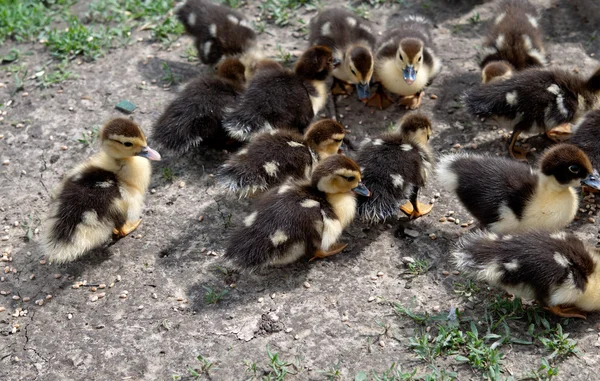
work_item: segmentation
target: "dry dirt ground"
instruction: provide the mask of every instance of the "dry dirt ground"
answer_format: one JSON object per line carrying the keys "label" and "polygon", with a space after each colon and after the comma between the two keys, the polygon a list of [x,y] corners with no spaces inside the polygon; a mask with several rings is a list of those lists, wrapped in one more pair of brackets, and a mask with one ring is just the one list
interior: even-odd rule
{"label": "dry dirt ground", "polygon": [[[2,262],[0,292],[0,380],[98,379],[167,380],[176,375],[192,379],[188,367],[201,368],[195,357],[200,354],[215,364],[202,379],[237,380],[250,378],[245,361],[257,364],[259,378],[268,365],[267,346],[282,359],[295,363],[285,380],[327,380],[326,370],[339,369],[339,379],[353,379],[360,371],[381,373],[394,363],[419,375],[433,371],[409,346],[409,339],[427,328],[394,313],[391,303],[399,303],[418,313],[446,314],[455,307],[464,310],[463,318],[479,324],[498,292],[485,288],[468,298],[454,290],[466,280],[452,269],[448,255],[457,237],[469,230],[457,224],[438,222],[451,209],[463,223],[472,217],[433,180],[425,187],[422,199],[427,202],[439,192],[432,214],[408,224],[398,220],[371,227],[356,221],[342,236],[349,246],[343,253],[322,261],[298,263],[253,274],[238,274],[221,260],[227,237],[248,211],[250,202],[226,198],[216,186],[213,173],[229,154],[205,149],[183,157],[164,155],[164,160],[155,164],[143,222],[134,234],[71,264],[62,266],[44,264],[37,231],[48,207],[49,193],[66,171],[98,150],[97,143],[87,147],[76,140],[85,132],[120,114],[114,106],[125,98],[139,106],[131,116],[147,132],[178,89],[162,89],[163,61],[186,82],[210,69],[181,57],[192,40],[184,36],[168,51],[148,41],[148,32],[138,31],[132,37],[133,45],[112,51],[93,62],[71,65],[78,77],[42,91],[26,81],[24,91],[10,98],[13,77],[1,72],[0,102],[6,114],[0,124],[0,159],[10,163],[0,166],[0,216],[2,228],[0,248],[12,256],[12,262]],[[394,10],[423,13],[435,22],[434,39],[444,70],[427,91],[421,109],[434,123],[433,146],[437,154],[463,150],[504,155],[506,133],[471,118],[465,111],[459,96],[480,81],[476,58],[487,20],[494,16],[491,1],[407,1],[367,8],[377,31],[384,31],[386,17]],[[592,24],[582,18],[581,2],[537,0],[552,65],[588,74],[597,66],[600,49]],[[579,354],[560,362],[558,380],[595,380],[600,366],[600,314],[595,313],[585,321],[562,321],[563,327],[578,344]],[[366,108],[353,96],[337,98],[337,116],[350,131],[353,141],[379,134],[406,112],[397,107],[382,111]],[[540,359],[552,353],[537,340],[534,345],[503,344],[502,378],[519,378],[540,365]],[[295,27],[280,28],[270,23],[260,37],[270,55],[277,57],[276,45],[297,55],[308,44]],[[21,59],[30,69],[50,58],[42,45],[6,43],[0,50],[3,54],[15,46],[34,53]],[[481,373],[455,361],[452,355],[435,359],[438,368],[457,372],[459,380],[481,379]],[[595,244],[598,227],[584,213],[568,228],[590,243]],[[421,275],[409,275],[401,258],[408,256],[429,262],[431,267]],[[508,319],[512,336],[527,339],[527,313]],[[206,304],[207,288],[229,292],[216,304]],[[258,16],[258,1],[250,1],[241,9],[250,17]],[[108,286],[93,293],[90,287],[71,288],[77,281]],[[539,151],[550,143],[539,136],[527,141]],[[300,8],[292,17],[308,20],[315,12]],[[347,5],[342,1],[326,1],[327,5]],[[34,234],[31,242],[26,239],[28,226]],[[561,320],[546,316],[552,327]],[[472,22],[470,18],[479,13],[481,22]]]}

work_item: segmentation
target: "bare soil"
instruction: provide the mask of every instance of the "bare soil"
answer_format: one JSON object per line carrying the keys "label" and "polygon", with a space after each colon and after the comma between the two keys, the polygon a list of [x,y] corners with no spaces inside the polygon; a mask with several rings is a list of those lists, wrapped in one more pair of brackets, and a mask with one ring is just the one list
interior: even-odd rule
{"label": "bare soil", "polygon": [[[438,313],[464,307],[466,316],[482,317],[492,292],[485,290],[468,303],[453,291],[453,283],[466,281],[454,273],[448,257],[455,240],[469,229],[437,221],[451,209],[462,222],[472,219],[456,200],[432,180],[421,195],[426,203],[439,191],[432,214],[410,223],[395,220],[371,227],[356,221],[342,236],[350,245],[343,253],[325,260],[299,263],[252,274],[240,274],[226,268],[222,256],[228,235],[243,219],[252,201],[227,198],[216,186],[213,174],[229,153],[207,150],[180,157],[164,155],[164,160],[156,164],[142,224],[132,235],[67,266],[43,264],[37,231],[48,208],[49,191],[66,171],[98,150],[97,144],[86,146],[77,141],[81,134],[119,114],[113,106],[125,98],[138,106],[132,116],[147,132],[178,89],[162,89],[163,61],[185,82],[212,69],[181,57],[193,41],[184,36],[169,51],[149,41],[148,31],[137,31],[130,46],[112,51],[94,62],[72,65],[79,77],[52,88],[38,89],[28,80],[23,91],[10,98],[13,76],[1,72],[0,102],[7,112],[0,124],[0,161],[10,163],[0,166],[0,217],[3,227],[0,249],[10,252],[13,261],[1,263],[0,312],[0,380],[126,379],[167,380],[175,374],[189,376],[188,367],[199,367],[194,356],[201,354],[216,363],[211,371],[212,380],[239,380],[249,377],[244,361],[257,362],[260,370],[266,368],[266,346],[286,360],[299,359],[300,369],[290,380],[323,380],[325,375],[319,372],[338,362],[343,379],[352,379],[361,370],[382,372],[395,362],[405,370],[419,369],[417,375],[431,371],[406,345],[418,327],[410,320],[395,315],[389,302],[398,302],[420,312]],[[435,22],[434,37],[444,70],[427,90],[421,109],[434,123],[432,144],[437,154],[463,150],[504,155],[507,133],[469,117],[460,100],[461,93],[480,82],[476,56],[495,2],[447,0],[434,1],[406,0],[406,5],[388,4],[371,9],[369,17],[378,31],[384,31],[386,18],[394,10],[423,13]],[[576,70],[587,76],[598,65],[599,41],[591,38],[595,30],[575,1],[537,0],[553,66]],[[585,321],[570,321],[566,328],[582,353],[559,364],[559,380],[589,380],[599,378],[600,314],[595,313]],[[395,106],[383,111],[367,108],[353,96],[336,98],[337,114],[356,142],[385,130],[406,112]],[[516,377],[536,367],[548,352],[539,344],[503,346],[505,370]],[[270,23],[260,37],[268,53],[276,57],[276,44],[297,56],[308,44],[294,27],[280,28]],[[34,54],[20,58],[32,72],[50,57],[42,45],[6,43],[0,50],[4,54],[14,47]],[[595,243],[598,229],[586,211],[568,228],[590,243]],[[401,257],[425,258],[433,265],[424,275],[408,276]],[[478,379],[482,376],[450,358],[442,361],[463,380]],[[206,287],[229,291],[218,304],[205,304]],[[524,320],[509,322],[514,335],[525,335],[528,328]],[[241,9],[250,17],[259,16],[258,1],[251,1]],[[539,151],[550,144],[544,137],[533,137],[526,141]],[[315,14],[301,7],[293,16],[307,21]],[[177,176],[171,182],[162,175],[167,167]],[[33,240],[26,240],[26,222],[33,231]],[[477,12],[483,22],[473,23],[468,19]],[[87,287],[71,288],[76,281],[87,281]],[[347,2],[335,0],[323,3],[345,6]],[[93,293],[90,285],[107,284]],[[380,324],[390,326],[385,335]],[[560,320],[548,316],[553,325]]]}

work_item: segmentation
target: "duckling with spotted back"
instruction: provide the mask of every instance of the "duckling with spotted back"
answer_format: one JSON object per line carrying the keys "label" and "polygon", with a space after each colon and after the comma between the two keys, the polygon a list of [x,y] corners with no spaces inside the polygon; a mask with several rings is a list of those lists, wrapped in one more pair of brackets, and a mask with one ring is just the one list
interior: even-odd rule
{"label": "duckling with spotted back", "polygon": [[313,255],[311,259],[327,257],[341,252],[348,244],[337,243],[343,231],[353,221],[356,210],[356,201],[354,192],[365,195],[369,193],[367,189],[361,182],[360,170],[357,164],[349,158],[342,155],[333,155],[317,164],[310,180],[286,184],[271,190],[254,204],[254,211],[244,219],[244,225],[234,232],[229,242],[225,256],[241,268],[250,270],[272,265],[281,265],[293,262],[305,255]]}
{"label": "duckling with spotted back", "polygon": [[311,122],[314,117],[325,105],[328,97],[325,82],[332,71],[341,62],[332,56],[331,49],[323,46],[315,46],[305,51],[296,64],[293,72],[286,70],[265,70],[258,72],[241,98],[237,106],[228,112],[223,123],[224,127],[233,139],[244,141],[250,140],[253,134],[278,129],[291,129],[302,133]]}
{"label": "duckling with spotted back", "polygon": [[504,234],[518,233],[528,230],[542,229],[555,231],[565,228],[574,218],[579,204],[579,199],[574,187],[584,184],[596,189],[600,188],[600,181],[594,176],[591,164],[585,153],[572,144],[559,144],[545,151],[539,162],[539,169],[534,171],[529,165],[511,159],[480,155],[456,154],[442,157],[437,168],[437,176],[439,181],[446,189],[455,193],[462,204],[480,223],[493,232]]}
{"label": "duckling with spotted back", "polygon": [[465,95],[465,101],[468,111],[474,116],[487,118],[492,117],[496,118],[507,128],[513,130],[509,143],[509,152],[512,157],[523,160],[526,156],[526,151],[515,146],[519,134],[523,132],[534,131],[541,133],[547,133],[554,128],[550,136],[569,133],[568,128],[554,129],[577,120],[586,112],[600,106],[600,67],[586,80],[575,74],[562,70],[555,69],[551,70],[531,69],[522,72],[516,73],[512,77],[502,81],[496,81],[482,85],[469,91]]}
{"label": "duckling with spotted back", "polygon": [[[365,220],[371,223],[377,223],[397,215],[399,209],[413,219],[428,214],[432,209],[432,205],[421,204],[417,199],[419,190],[424,186],[433,168],[434,158],[428,142],[432,132],[431,123],[424,115],[417,113],[411,113],[403,117],[399,124],[399,131],[382,135],[374,139],[367,139],[361,144],[357,161],[361,169],[362,179],[365,185],[373,193],[370,198],[359,198],[359,215]],[[411,200],[402,206],[402,201],[407,199]]]}
{"label": "duckling with spotted back", "polygon": [[526,299],[535,299],[553,313],[561,317],[586,318],[586,312],[600,310],[600,254],[597,249],[588,247],[573,234],[564,232],[551,233],[542,231],[533,231],[518,235],[499,235],[489,232],[475,232],[461,238],[457,248],[452,254],[454,262],[459,271],[474,279],[499,287],[518,297]]}
{"label": "duckling with spotted back", "polygon": [[236,58],[229,58],[219,64],[216,76],[206,75],[193,80],[185,88],[169,105],[154,125],[152,139],[161,147],[176,153],[184,153],[201,145],[211,147],[224,147],[230,139],[222,125],[222,121],[227,107],[233,107],[236,101],[242,93],[245,85],[244,65]]}
{"label": "duckling with spotted back", "polygon": [[124,238],[140,225],[145,193],[150,182],[151,168],[149,160],[160,160],[160,155],[148,146],[144,135],[139,126],[131,120],[123,118],[116,118],[105,124],[100,133],[102,151],[69,172],[53,193],[48,217],[43,230],[43,249],[51,262],[59,263],[70,262],[80,257],[90,250],[101,246],[114,234]]}
{"label": "duckling with spotted back", "polygon": [[389,30],[385,33],[376,47],[375,70],[375,80],[381,83],[383,87],[379,87],[377,93],[372,96],[367,104],[382,108],[394,102],[383,92],[383,88],[393,93],[401,96],[399,104],[409,109],[415,109],[419,107],[424,94],[424,88],[429,85],[441,70],[441,62],[434,54],[431,32],[432,26],[429,20],[421,16],[415,15],[404,16],[400,14],[393,14],[387,21]]}
{"label": "duckling with spotted back", "polygon": [[264,133],[257,136],[220,167],[218,177],[224,188],[240,197],[247,197],[279,185],[285,181],[303,179],[309,179],[313,169],[317,162],[337,153],[345,136],[345,130],[342,125],[332,119],[326,119],[315,122],[311,125],[303,136],[294,131],[286,130],[277,130],[270,133]]}
{"label": "duckling with spotted back", "polygon": [[369,86],[374,70],[374,60],[373,51],[376,40],[369,22],[362,19],[346,9],[338,8],[330,8],[320,12],[310,20],[309,44],[312,46],[317,45],[327,46],[332,50],[333,55],[342,62],[332,73],[336,81],[332,94],[345,94],[349,92],[344,85],[349,83],[356,86],[359,99],[363,100],[370,98]]}

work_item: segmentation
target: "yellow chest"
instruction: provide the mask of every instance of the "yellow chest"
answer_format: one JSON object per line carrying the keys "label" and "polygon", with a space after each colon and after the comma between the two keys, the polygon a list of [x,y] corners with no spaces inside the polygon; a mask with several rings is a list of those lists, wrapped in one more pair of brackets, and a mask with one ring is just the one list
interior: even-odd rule
{"label": "yellow chest", "polygon": [[577,211],[578,203],[578,198],[574,188],[567,188],[559,192],[539,190],[535,193],[531,203],[524,209],[523,218],[521,223],[523,227],[528,229],[537,228],[552,230],[558,230],[567,226],[573,219]]}
{"label": "yellow chest", "polygon": [[327,89],[324,81],[313,81],[312,84],[317,91],[317,95],[311,95],[310,98],[314,114],[316,115],[325,105],[328,97],[327,93]]}
{"label": "yellow chest", "polygon": [[356,208],[356,199],[353,193],[349,192],[350,193],[334,194],[327,195],[327,199],[332,207],[342,227],[343,228],[347,227],[353,220],[355,216]]}
{"label": "yellow chest", "polygon": [[424,88],[428,81],[429,75],[429,71],[427,67],[423,66],[416,76],[416,80],[409,86],[403,78],[403,74],[396,65],[394,57],[389,59],[383,59],[376,65],[376,75],[378,79],[388,91],[403,96],[408,96],[413,95],[419,92]]}

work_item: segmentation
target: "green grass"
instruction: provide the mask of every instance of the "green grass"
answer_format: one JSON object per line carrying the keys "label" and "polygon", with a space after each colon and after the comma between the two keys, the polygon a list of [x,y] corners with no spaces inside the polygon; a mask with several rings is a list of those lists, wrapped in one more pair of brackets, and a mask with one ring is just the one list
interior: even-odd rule
{"label": "green grass", "polygon": [[89,146],[94,144],[97,140],[99,136],[99,127],[98,126],[94,127],[89,131],[87,131],[82,133],[82,137],[78,139],[78,143],[79,142],[85,146]]}
{"label": "green grass", "polygon": [[363,3],[358,6],[355,7],[351,6],[347,6],[347,8],[358,16],[364,19],[368,20],[370,17],[370,9],[368,5],[364,3]]}
{"label": "green grass", "polygon": [[161,79],[165,84],[167,86],[171,86],[176,84],[180,82],[181,80],[181,76],[174,74],[171,69],[166,62],[162,62],[163,77]]}
{"label": "green grass", "polygon": [[173,170],[169,167],[164,167],[162,170],[162,175],[163,179],[167,181],[172,182],[176,177]]}
{"label": "green grass", "polygon": [[36,74],[36,78],[38,85],[42,88],[46,88],[63,82],[68,79],[78,78],[78,76],[68,69],[68,61],[64,61],[60,63],[53,66],[49,66],[44,69]]}
{"label": "green grass", "polygon": [[278,43],[276,46],[277,53],[276,54],[277,61],[278,60],[284,64],[286,64],[290,62],[292,57],[292,54],[288,51],[284,50]]}
{"label": "green grass", "polygon": [[246,366],[246,373],[250,373],[250,377],[245,380],[247,381],[284,381],[288,375],[298,375],[300,368],[300,361],[297,357],[294,362],[283,360],[277,352],[271,351],[270,347],[266,345],[267,357],[266,369],[262,370],[256,362],[251,362],[247,360],[244,362]]}
{"label": "green grass", "polygon": [[292,20],[296,15],[294,11],[303,6],[310,10],[320,8],[320,2],[309,0],[264,0],[259,6],[259,10],[262,17],[280,27],[283,27],[291,23]]}
{"label": "green grass", "polygon": [[215,305],[228,293],[228,289],[220,290],[214,289],[208,286],[203,286],[206,292],[205,291],[204,300],[205,304],[211,305]]}
{"label": "green grass", "polygon": [[414,262],[409,262],[406,264],[408,271],[406,271],[410,274],[415,275],[419,275],[423,274],[427,272],[431,266],[427,260],[415,259]]}
{"label": "green grass", "polygon": [[75,17],[71,17],[68,23],[68,27],[63,30],[54,29],[49,34],[46,43],[51,55],[56,58],[61,60],[66,59],[72,59],[78,56],[83,56],[84,59],[90,60],[94,60],[103,54],[110,39],[103,31],[95,31],[85,26]]}
{"label": "green grass", "polygon": [[7,39],[13,39],[19,42],[27,42],[39,39],[41,33],[49,28],[53,16],[55,12],[49,10],[41,1],[27,0],[2,0],[0,3],[0,46]]}
{"label": "green grass", "polygon": [[455,282],[453,283],[454,287],[454,293],[455,293],[467,299],[471,299],[473,295],[479,291],[480,289],[472,280],[468,279],[463,283]]}
{"label": "green grass", "polygon": [[470,20],[471,24],[476,25],[480,23],[481,21],[480,14],[477,12],[475,12],[469,19],[469,22]]}

